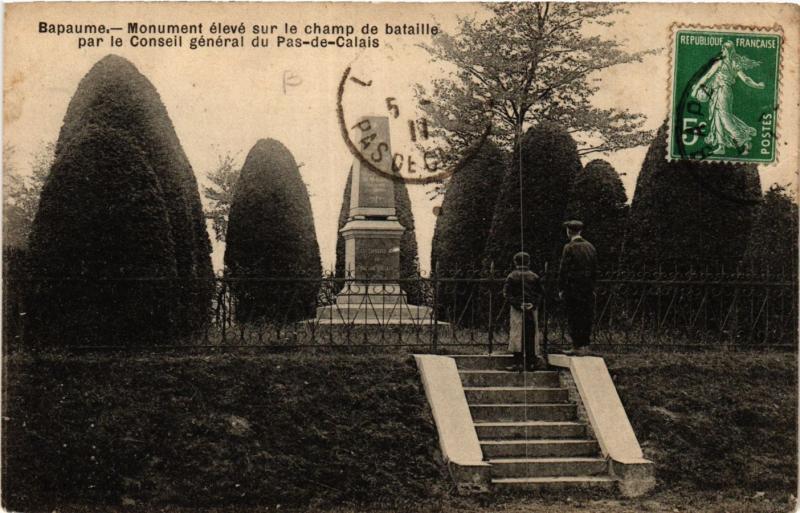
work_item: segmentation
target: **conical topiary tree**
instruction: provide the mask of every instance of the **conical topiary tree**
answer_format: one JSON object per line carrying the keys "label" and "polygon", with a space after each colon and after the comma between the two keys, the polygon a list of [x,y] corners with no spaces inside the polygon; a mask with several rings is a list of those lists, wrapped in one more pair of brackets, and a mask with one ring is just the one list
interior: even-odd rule
{"label": "conical topiary tree", "polygon": [[[513,267],[512,256],[522,248],[531,255],[531,266],[534,271],[541,272],[548,261],[551,266],[557,266],[561,248],[565,241],[562,227],[569,194],[574,178],[581,168],[576,143],[564,128],[548,123],[544,123],[528,130],[521,139],[520,147],[506,173],[500,193],[497,198],[491,230],[487,242],[484,265],[494,262],[495,269],[504,271]],[[521,220],[524,224],[522,231],[520,225]]]}
{"label": "conical topiary tree", "polygon": [[[167,113],[154,87],[131,63],[120,57],[110,55],[97,62],[81,81],[68,107],[55,149],[55,162],[68,162],[73,166],[79,165],[68,152],[74,152],[76,143],[84,144],[89,129],[117,134],[120,144],[130,144],[128,151],[138,155],[155,178],[159,199],[167,211],[164,220],[170,235],[171,266],[175,272],[170,287],[170,305],[161,309],[169,315],[171,328],[161,336],[185,338],[201,329],[208,319],[207,315],[213,286],[210,256],[210,244],[201,211],[196,181]],[[104,288],[104,293],[94,295],[107,301],[115,301],[112,292],[122,297],[156,285],[150,278],[163,278],[162,274],[151,276],[143,274],[136,277],[138,281]],[[48,221],[44,217],[37,236],[41,248],[48,247],[47,237],[59,238],[48,232]],[[103,254],[73,255],[78,269],[86,269],[85,261],[103,261]],[[106,165],[103,155],[85,154],[81,157],[88,162]],[[107,242],[86,246],[89,251],[110,251]],[[46,182],[55,181],[57,189],[63,187],[55,174],[55,163]],[[86,176],[103,176],[98,170],[86,170]],[[87,180],[84,184],[91,189],[103,187]],[[113,277],[123,271],[110,269],[107,274]],[[93,270],[102,275],[103,268],[94,265]],[[107,148],[98,145],[97,152],[109,152]],[[107,237],[113,242],[114,232],[105,232]],[[39,257],[37,263],[52,271]],[[75,272],[74,268],[64,267],[64,273]],[[145,323],[149,320],[133,317],[136,322]],[[81,271],[84,279],[95,279]],[[135,188],[129,194],[140,194]],[[73,203],[64,208],[77,208]],[[126,315],[136,314],[135,308]],[[90,138],[98,138],[93,131]],[[142,247],[147,247],[148,242],[142,242]],[[105,341],[114,345],[114,339]],[[100,308],[98,312],[111,310]]]}
{"label": "conical topiary tree", "polygon": [[[409,301],[413,304],[418,304],[421,299],[419,286],[415,281],[419,279],[419,262],[414,220],[411,208],[411,203],[407,188],[404,182],[397,179],[394,183],[394,198],[396,214],[399,222],[405,230],[400,240],[400,277],[403,281],[402,285],[408,296]],[[344,190],[338,225],[339,231],[347,223],[350,207],[352,179],[352,166]],[[346,273],[345,264],[345,246],[344,239],[341,233],[337,233],[335,272],[337,278],[345,277]]]}
{"label": "conical topiary tree", "polygon": [[[506,157],[494,144],[487,142],[465,166],[451,177],[447,185],[440,212],[436,220],[431,253],[431,264],[441,278],[474,278],[479,277],[486,240],[491,228],[495,202],[502,183],[506,167]],[[462,324],[472,324],[476,310],[481,303],[480,288],[469,282],[440,284],[439,318]]]}
{"label": "conical topiary tree", "polygon": [[[181,313],[170,280],[177,277],[175,249],[169,218],[169,209],[163,196],[158,177],[150,163],[148,156],[128,133],[111,127],[89,124],[79,130],[71,130],[64,139],[43,189],[30,237],[30,268],[34,277],[43,279],[33,285],[27,303],[30,322],[27,333],[32,343],[71,345],[143,345],[169,342],[177,334],[177,321]],[[139,281],[154,277],[157,281]]]}
{"label": "conical topiary tree", "polygon": [[493,144],[487,141],[476,155],[460,170],[451,177],[448,183],[439,215],[437,216],[432,246],[431,263],[443,275],[474,272],[479,270],[488,235],[490,231],[495,208],[495,201],[505,174],[505,155]]}
{"label": "conical topiary tree", "polygon": [[[282,322],[300,319],[313,314],[322,271],[309,196],[293,156],[284,145],[273,139],[262,140],[257,142],[248,154],[235,187],[230,213],[226,238],[225,264],[227,277],[235,279],[232,283],[237,319],[246,322]],[[296,277],[297,282],[260,282],[251,280]]]}
{"label": "conical topiary tree", "polygon": [[749,271],[785,276],[796,274],[798,258],[798,205],[787,192],[785,187],[774,184],[764,195],[762,203],[758,206],[745,259]]}
{"label": "conical topiary tree", "polygon": [[666,122],[659,130],[648,151],[638,178],[631,209],[622,263],[628,268],[637,270],[644,266],[653,269],[660,265],[664,270],[685,269],[709,266],[715,270],[723,266],[729,269],[739,264],[746,250],[757,202],[761,196],[760,179],[755,165],[750,165],[684,160],[670,162],[666,160],[667,128]]}
{"label": "conical topiary tree", "polygon": [[601,159],[591,160],[577,175],[570,196],[566,217],[570,219],[579,219],[585,223],[583,234],[597,249],[598,263],[601,270],[617,266],[625,234],[625,219],[628,211],[627,198],[621,179],[611,164]]}
{"label": "conical topiary tree", "polygon": [[419,270],[419,259],[414,220],[409,193],[406,184],[400,180],[394,180],[394,199],[397,218],[404,229],[400,242],[399,272],[402,288],[406,291],[410,304],[421,304],[422,298],[422,293]]}
{"label": "conical topiary tree", "polygon": [[56,155],[62,153],[76,131],[87,125],[94,125],[122,131],[139,147],[157,177],[168,212],[168,222],[175,248],[176,267],[178,275],[177,287],[178,331],[183,337],[202,329],[207,320],[213,287],[213,273],[210,255],[211,248],[195,176],[176,134],[173,125],[156,89],[130,62],[120,56],[108,55],[98,62],[81,81],[68,107],[56,146]]}
{"label": "conical topiary tree", "polygon": [[[798,205],[784,186],[774,184],[766,192],[755,216],[750,239],[741,271],[750,275],[752,279],[792,283],[790,287],[773,289],[760,298],[765,291],[755,292],[756,299],[751,296],[750,301],[740,301],[738,310],[739,330],[745,334],[752,334],[752,338],[748,342],[755,340],[769,340],[769,343],[781,343],[792,344],[796,342],[797,315],[796,301],[790,300],[793,294],[795,298],[798,285]],[[771,299],[767,308],[750,307],[754,300],[758,304],[770,295]]]}

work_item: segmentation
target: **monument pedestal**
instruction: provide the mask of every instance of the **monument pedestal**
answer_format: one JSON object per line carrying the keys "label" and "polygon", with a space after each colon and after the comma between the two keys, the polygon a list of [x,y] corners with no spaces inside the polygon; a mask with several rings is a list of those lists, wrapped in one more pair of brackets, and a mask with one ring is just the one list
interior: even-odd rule
{"label": "monument pedestal", "polygon": [[[433,311],[428,307],[408,304],[406,294],[399,284],[400,254],[400,243],[404,228],[397,220],[394,201],[394,180],[388,175],[391,171],[391,153],[389,149],[388,117],[366,117],[356,125],[362,132],[361,142],[366,142],[365,154],[381,157],[372,163],[385,172],[377,172],[367,167],[357,157],[353,165],[351,200],[348,222],[340,231],[345,241],[345,267],[347,271],[345,287],[337,296],[335,304],[318,308],[316,321],[320,324],[422,324],[431,320]],[[373,152],[370,146],[386,145],[387,151]]]}
{"label": "monument pedestal", "polygon": [[399,282],[399,250],[400,239],[404,230],[398,221],[387,219],[375,220],[355,219],[348,222],[340,231],[345,239],[346,268],[348,272],[345,286],[337,296],[335,304],[317,308],[317,323],[322,324],[423,324],[431,321],[432,313],[430,307],[407,304],[407,296]]}

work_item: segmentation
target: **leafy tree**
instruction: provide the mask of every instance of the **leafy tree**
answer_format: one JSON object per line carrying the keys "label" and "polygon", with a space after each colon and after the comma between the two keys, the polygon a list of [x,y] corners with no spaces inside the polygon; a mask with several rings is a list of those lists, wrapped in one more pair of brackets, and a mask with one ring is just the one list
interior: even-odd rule
{"label": "leafy tree", "polygon": [[544,122],[555,123],[578,137],[581,143],[579,153],[606,152],[646,144],[652,133],[642,129],[643,116],[626,110],[597,108],[591,102],[591,98],[600,88],[591,81],[595,73],[623,63],[641,62],[643,56],[651,52],[626,53],[618,41],[588,34],[591,28],[612,26],[611,16],[622,11],[611,3],[494,3],[488,6],[491,16],[482,21],[466,18],[461,20],[458,35],[443,33],[435,37],[432,45],[423,45],[435,60],[451,62],[456,68],[452,77],[435,80],[430,94],[423,86],[417,86],[417,97],[431,101],[419,103],[432,120],[431,133],[444,139],[455,151],[448,152],[455,154],[472,143],[488,123],[493,127],[493,139],[505,150],[512,150],[526,127]]}
{"label": "leafy tree", "polygon": [[28,254],[27,249],[13,244],[3,244],[3,256],[2,304],[2,349],[5,354],[22,346],[22,338],[25,315],[24,298],[29,285],[24,279],[27,273],[27,260]]}
{"label": "leafy tree", "polygon": [[[495,201],[505,174],[505,156],[492,142],[486,142],[478,153],[460,170],[451,177],[447,186],[440,213],[437,217],[431,252],[431,262],[438,275],[445,278],[473,278],[479,276],[487,237],[490,232],[494,211]],[[465,325],[471,324],[475,319],[474,313],[480,313],[483,298],[478,297],[483,289],[473,283],[463,282],[445,283],[439,286],[438,313],[440,319]]]}
{"label": "leafy tree", "polygon": [[207,178],[213,185],[204,187],[204,196],[211,202],[211,206],[206,212],[205,216],[212,221],[215,237],[218,242],[225,242],[228,221],[234,188],[240,173],[240,168],[232,155],[227,154],[218,158],[218,164],[216,168],[207,174]]}
{"label": "leafy tree", "polygon": [[795,273],[798,260],[798,206],[794,199],[789,195],[786,187],[774,183],[765,194],[756,214],[751,234],[746,261],[749,267],[760,272],[768,272],[772,274],[786,274]]}
{"label": "leafy tree", "polygon": [[[413,282],[419,278],[419,262],[414,220],[409,194],[405,183],[399,180],[394,182],[394,198],[396,214],[399,222],[405,230],[402,235],[400,242],[400,252],[399,275],[402,280],[406,280],[403,284],[409,300],[413,304],[418,304],[421,299],[419,287]],[[349,215],[349,210],[351,198],[352,172],[352,167],[346,182],[338,224],[339,230],[346,225]],[[337,236],[335,273],[335,277],[344,277],[346,273],[345,264],[345,248],[344,237],[339,232]]]}
{"label": "leafy tree", "polygon": [[551,124],[541,124],[528,130],[520,141],[519,162],[513,162],[506,172],[496,203],[491,229],[487,241],[484,264],[488,267],[491,263],[500,271],[513,267],[512,258],[515,253],[523,249],[531,255],[531,268],[537,272],[543,271],[546,263],[557,265],[564,239],[562,224],[564,220],[570,188],[581,166],[575,142],[565,129]]}
{"label": "leafy tree", "polygon": [[13,146],[6,144],[3,153],[3,316],[3,332],[4,350],[9,351],[21,346],[24,320],[26,314],[23,302],[25,292],[28,287],[24,279],[27,273],[28,241],[30,231],[38,206],[41,190],[53,161],[54,144],[49,143],[33,156],[30,175],[24,175],[11,163],[14,152]]}
{"label": "leafy tree", "polygon": [[160,182],[146,154],[127,132],[107,126],[89,124],[70,133],[68,139],[62,141],[49,177],[45,184],[30,236],[30,265],[34,276],[45,280],[32,285],[27,307],[30,321],[28,332],[32,343],[68,345],[145,345],[169,342],[176,334],[176,321],[179,313],[170,281],[140,281],[142,277],[163,280],[177,277],[175,251],[169,220],[169,210],[161,191]]}
{"label": "leafy tree", "polygon": [[[273,139],[261,140],[255,144],[248,154],[235,187],[228,225],[225,258],[226,276],[235,280],[232,284],[238,320],[246,322],[297,320],[313,314],[322,271],[319,251],[307,189],[301,178],[295,159],[284,145]],[[253,279],[285,278],[288,277],[309,279],[302,283],[254,282]]]}
{"label": "leafy tree", "polygon": [[624,240],[626,215],[628,211],[627,198],[621,179],[610,163],[600,159],[595,159],[588,163],[576,176],[567,210],[566,218],[583,220],[585,227],[583,234],[597,249],[599,267],[604,270],[617,265]]}
{"label": "leafy tree", "polygon": [[638,178],[630,214],[630,219],[623,257],[624,265],[635,270],[647,265],[652,269],[659,265],[667,269],[687,269],[692,266],[733,267],[739,264],[746,250],[757,202],[761,197],[760,181],[756,166],[690,160],[666,161],[667,127],[666,122],[659,130],[648,151]]}
{"label": "leafy tree", "polygon": [[3,209],[4,213],[3,236],[3,245],[19,248],[27,247],[27,241],[31,226],[37,210],[41,191],[53,161],[54,143],[46,143],[41,150],[34,155],[31,165],[31,174],[26,176],[20,173],[18,169],[11,165],[10,159],[14,152],[13,147],[7,145],[4,149],[4,157],[3,188],[4,196]]}

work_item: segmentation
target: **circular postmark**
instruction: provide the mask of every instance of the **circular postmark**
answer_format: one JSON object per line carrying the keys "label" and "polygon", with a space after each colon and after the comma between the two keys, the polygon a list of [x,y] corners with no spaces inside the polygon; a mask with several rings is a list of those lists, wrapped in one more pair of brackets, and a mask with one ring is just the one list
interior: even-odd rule
{"label": "circular postmark", "polygon": [[342,137],[349,150],[362,165],[374,172],[381,173],[410,184],[440,183],[466,165],[476,155],[491,132],[491,125],[488,123],[477,131],[469,145],[447,145],[447,151],[441,143],[446,132],[412,103],[416,101],[424,105],[428,100],[416,100],[416,95],[400,90],[401,86],[386,79],[386,75],[377,67],[355,70],[353,63],[344,70],[338,86],[337,97],[337,115]]}

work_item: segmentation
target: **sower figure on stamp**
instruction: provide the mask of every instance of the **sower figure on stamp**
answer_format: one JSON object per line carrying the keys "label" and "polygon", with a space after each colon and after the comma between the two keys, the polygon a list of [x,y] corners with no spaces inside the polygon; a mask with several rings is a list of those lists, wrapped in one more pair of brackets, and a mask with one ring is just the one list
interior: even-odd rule
{"label": "sower figure on stamp", "polygon": [[506,278],[503,290],[503,294],[510,306],[509,350],[514,356],[514,369],[522,371],[546,366],[540,347],[541,341],[538,326],[538,310],[543,293],[540,277],[529,269],[530,257],[526,252],[518,252],[513,258],[515,268]]}
{"label": "sower figure on stamp", "polygon": [[572,342],[573,350],[569,352],[580,355],[588,355],[593,320],[594,298],[594,287],[597,271],[597,264],[596,251],[593,245],[581,236],[583,225],[582,221],[572,220],[564,223],[569,241],[564,247],[559,268],[559,297],[564,300],[567,315],[569,332]]}

